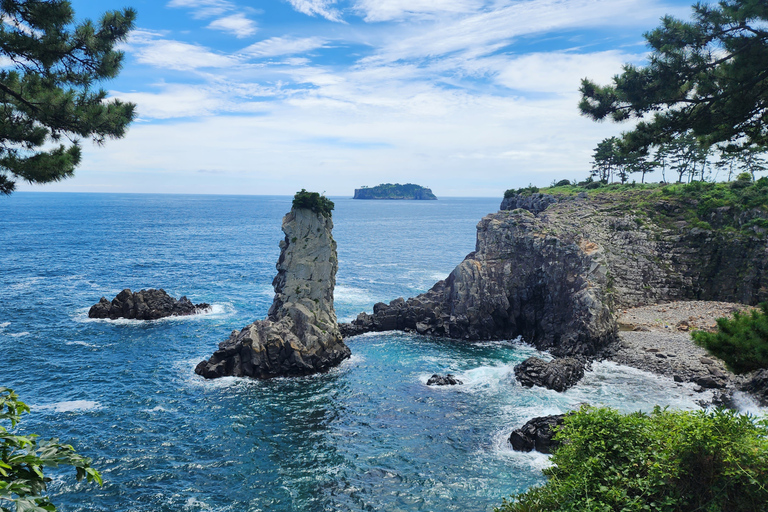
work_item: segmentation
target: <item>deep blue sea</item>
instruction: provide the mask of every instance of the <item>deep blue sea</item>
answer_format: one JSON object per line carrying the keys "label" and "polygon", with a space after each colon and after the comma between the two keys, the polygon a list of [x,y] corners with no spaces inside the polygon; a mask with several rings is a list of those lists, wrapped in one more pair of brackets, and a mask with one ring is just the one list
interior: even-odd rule
{"label": "deep blue sea", "polygon": [[[669,380],[609,363],[598,363],[579,385],[565,393],[520,387],[513,378],[513,365],[538,352],[516,340],[470,343],[392,332],[348,338],[353,357],[329,373],[306,378],[259,381],[229,378],[206,382],[192,372],[197,362],[209,356],[231,331],[265,316],[271,303],[282,216],[289,211],[291,197],[32,193],[18,193],[0,200],[0,385],[14,388],[33,409],[20,425],[20,431],[61,438],[92,459],[106,481],[103,486],[75,483],[73,470],[55,471],[50,493],[61,511],[436,511],[490,511],[504,497],[544,481],[540,470],[548,464],[546,455],[512,453],[505,438],[532,416],[563,412],[583,402],[612,405],[626,411],[651,408],[655,404],[694,409],[701,396]],[[349,320],[375,303],[420,294],[451,271],[474,248],[475,226],[483,215],[497,210],[500,199],[443,198],[437,201],[363,201],[332,197],[339,264],[335,302],[339,320]],[[86,312],[102,295],[110,299],[122,289],[163,288],[172,295],[215,305],[211,314],[149,322],[89,320]],[[432,373],[453,372],[466,384],[435,389],[424,384]]]}

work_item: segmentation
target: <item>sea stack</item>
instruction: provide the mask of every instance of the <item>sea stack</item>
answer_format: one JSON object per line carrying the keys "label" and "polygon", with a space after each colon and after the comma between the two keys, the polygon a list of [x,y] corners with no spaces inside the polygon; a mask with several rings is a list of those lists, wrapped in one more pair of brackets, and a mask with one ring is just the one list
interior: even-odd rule
{"label": "sea stack", "polygon": [[280,243],[281,252],[276,267],[278,272],[273,281],[275,296],[267,318],[248,325],[239,331],[233,331],[229,339],[219,344],[219,348],[209,360],[200,362],[195,369],[196,373],[210,379],[226,376],[240,376],[264,379],[275,377],[302,376],[325,371],[337,365],[350,356],[351,352],[343,342],[338,326],[333,301],[336,274],[338,265],[336,243],[332,236],[333,223],[331,218],[332,202],[316,193],[303,191],[296,194],[291,211],[283,217],[282,227],[285,237]]}

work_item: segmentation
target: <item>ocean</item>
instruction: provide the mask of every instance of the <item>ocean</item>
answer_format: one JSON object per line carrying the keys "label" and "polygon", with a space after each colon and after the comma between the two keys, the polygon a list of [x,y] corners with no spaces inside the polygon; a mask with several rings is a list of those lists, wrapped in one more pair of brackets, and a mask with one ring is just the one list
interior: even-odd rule
{"label": "ocean", "polygon": [[[72,469],[51,470],[50,496],[61,511],[489,511],[505,497],[545,481],[540,470],[549,463],[545,454],[512,452],[506,440],[512,430],[534,416],[564,412],[586,402],[616,407],[623,411],[650,410],[655,404],[693,410],[704,396],[669,379],[609,363],[596,363],[580,384],[564,393],[518,385],[512,367],[531,355],[547,356],[517,340],[471,343],[396,332],[368,334],[346,340],[354,356],[329,373],[305,378],[261,381],[233,378],[205,381],[192,370],[235,330],[265,316],[271,303],[282,216],[290,210],[291,197],[45,193],[20,192],[0,200],[0,350],[0,385],[15,389],[32,410],[19,425],[20,432],[60,438],[91,459],[104,478],[104,486],[76,482]],[[476,222],[497,209],[501,198],[442,198],[437,201],[363,201],[335,197],[334,232],[339,258],[335,304],[339,321],[348,321],[377,302],[419,294],[447,275],[474,247]],[[162,288],[172,295],[214,305],[208,314],[146,322],[87,319],[88,308],[104,295],[110,300],[123,289]],[[439,388],[425,386],[430,374],[452,372],[466,384]]]}

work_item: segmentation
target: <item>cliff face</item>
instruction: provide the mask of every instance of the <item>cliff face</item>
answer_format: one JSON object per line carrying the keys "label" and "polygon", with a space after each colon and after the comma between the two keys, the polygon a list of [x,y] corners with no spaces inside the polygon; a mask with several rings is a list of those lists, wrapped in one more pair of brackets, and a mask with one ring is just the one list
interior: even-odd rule
{"label": "cliff face", "polygon": [[737,211],[729,207],[714,210],[705,229],[684,219],[694,205],[682,203],[680,199],[652,199],[641,194],[558,197],[536,194],[506,198],[500,212],[486,216],[478,225],[476,248],[445,280],[437,283],[426,293],[410,299],[377,304],[372,315],[361,313],[353,323],[341,327],[345,334],[406,328],[422,333],[466,339],[510,339],[520,335],[528,342],[559,356],[600,354],[616,337],[616,325],[613,313],[615,309],[678,300],[715,300],[753,304],[768,299],[768,282],[764,276],[768,259],[765,231],[754,219],[765,219],[763,211]]}
{"label": "cliff face", "polygon": [[206,378],[215,378],[229,375],[262,378],[305,375],[323,371],[337,365],[350,355],[350,350],[342,341],[333,304],[333,295],[338,264],[335,242],[331,233],[333,225],[331,218],[307,209],[294,209],[283,218],[282,228],[286,238],[280,242],[281,253],[276,266],[278,273],[273,282],[275,297],[267,319],[255,322],[238,331],[233,331],[229,339],[221,343],[211,358],[198,364],[195,371]]}
{"label": "cliff face", "polygon": [[443,281],[438,282],[429,292],[407,300],[398,299],[388,304],[376,304],[373,315],[362,314],[349,326],[344,327],[346,334],[376,330],[411,329],[420,333],[473,340],[486,339],[511,339],[521,335],[527,341],[543,349],[550,349],[555,355],[576,354],[596,354],[615,338],[616,327],[606,290],[608,285],[607,270],[604,249],[588,240],[567,231],[555,231],[527,210],[499,211],[485,217],[478,224],[476,249]]}

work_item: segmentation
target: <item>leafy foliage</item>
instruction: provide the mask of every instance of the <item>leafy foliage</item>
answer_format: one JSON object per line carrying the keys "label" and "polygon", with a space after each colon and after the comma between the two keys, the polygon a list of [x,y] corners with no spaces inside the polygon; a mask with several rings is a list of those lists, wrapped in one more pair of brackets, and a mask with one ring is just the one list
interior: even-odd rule
{"label": "leafy foliage", "polygon": [[[101,486],[102,480],[98,472],[90,466],[91,460],[77,454],[72,446],[59,443],[57,439],[41,440],[35,435],[24,436],[11,433],[5,426],[0,425],[0,511],[7,512],[28,512],[56,511],[56,508],[44,494],[50,478],[44,476],[43,468],[64,465],[73,466],[76,470],[76,477],[78,481],[85,479],[89,482],[96,482]],[[22,414],[29,412],[29,407],[18,399],[17,394],[8,388],[0,387],[0,421],[8,421],[12,430],[19,423]]]}
{"label": "leafy foliage", "polygon": [[121,138],[133,119],[135,105],[117,100],[106,101],[107,91],[93,88],[95,83],[118,76],[123,56],[122,52],[114,50],[116,44],[125,40],[133,25],[136,13],[131,9],[105,13],[97,28],[89,19],[74,25],[74,12],[68,0],[0,0],[0,56],[13,64],[0,70],[0,193],[9,194],[14,190],[17,178],[33,183],[46,183],[71,177],[81,158],[80,138],[89,137],[99,145],[109,138]]}
{"label": "leafy foliage", "polygon": [[539,192],[540,189],[537,187],[529,184],[529,186],[516,189],[510,189],[505,191],[504,198],[512,197],[514,195],[531,195]]}
{"label": "leafy foliage", "polygon": [[532,488],[504,503],[496,512],[668,511],[673,512],[714,511],[731,512],[764,512],[768,509],[768,422],[728,410],[704,411],[671,411],[657,407],[651,414],[637,413],[623,415],[609,408],[584,408],[568,416],[556,436],[562,443],[552,457],[552,466],[543,471],[550,478],[545,485]]}
{"label": "leafy foliage", "polygon": [[624,134],[625,141],[633,149],[669,141],[690,131],[707,146],[725,141],[747,146],[751,144],[766,145],[768,140],[768,32],[765,28],[768,20],[768,4],[761,0],[722,0],[716,5],[700,3],[693,6],[692,22],[685,22],[670,16],[663,18],[661,26],[644,35],[652,51],[647,67],[625,65],[621,74],[614,77],[612,85],[600,86],[587,79],[582,80],[580,109],[582,113],[596,120],[608,118],[618,122],[633,118],[653,117],[640,121],[632,131]]}
{"label": "leafy foliage", "polygon": [[314,212],[330,218],[335,205],[333,202],[324,196],[316,192],[309,192],[303,189],[295,194],[292,204],[293,208],[300,209],[309,209]]}
{"label": "leafy foliage", "polygon": [[430,189],[419,185],[410,183],[404,184],[394,183],[396,184],[386,183],[371,187],[366,187],[356,190],[355,198],[360,199],[408,199],[431,200],[437,199]]}
{"label": "leafy foliage", "polygon": [[721,318],[717,320],[718,331],[714,333],[696,331],[691,334],[695,343],[705,348],[711,353],[724,361],[730,370],[736,373],[744,373],[763,368],[768,368],[768,303],[762,303],[759,310],[746,314],[735,312],[733,319]]}

